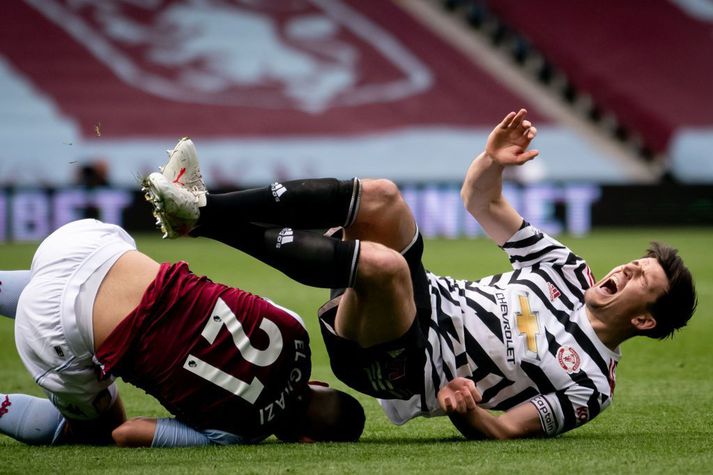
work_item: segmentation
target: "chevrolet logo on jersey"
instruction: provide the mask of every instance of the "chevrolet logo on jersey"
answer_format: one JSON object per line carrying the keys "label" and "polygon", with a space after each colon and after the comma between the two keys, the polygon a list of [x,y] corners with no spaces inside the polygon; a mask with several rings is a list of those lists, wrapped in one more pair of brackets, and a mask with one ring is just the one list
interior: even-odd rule
{"label": "chevrolet logo on jersey", "polygon": [[524,335],[526,338],[527,353],[531,356],[539,360],[539,355],[536,335],[539,333],[539,323],[538,312],[533,312],[531,309],[528,296],[520,294],[518,297],[520,308],[520,312],[516,313],[516,328],[520,336]]}

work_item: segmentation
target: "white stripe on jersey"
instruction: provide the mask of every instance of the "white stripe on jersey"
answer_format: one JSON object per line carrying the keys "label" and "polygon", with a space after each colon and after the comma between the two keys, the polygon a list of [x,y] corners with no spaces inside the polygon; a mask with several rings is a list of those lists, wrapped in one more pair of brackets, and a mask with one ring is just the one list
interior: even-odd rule
{"label": "white stripe on jersey", "polygon": [[[620,354],[605,347],[597,337],[588,320],[583,301],[584,291],[593,284],[590,271],[585,262],[560,243],[530,225],[525,225],[503,247],[509,257],[514,270],[505,274],[487,277],[476,282],[443,277],[428,273],[432,307],[425,372],[425,399],[427,407],[413,406],[408,418],[420,415],[440,415],[436,397],[439,389],[456,376],[472,377],[483,397],[481,407],[504,410],[530,400],[540,412],[543,428],[548,435],[554,435],[573,428],[593,418],[610,404],[612,393],[610,380]],[[395,412],[388,409],[389,402],[382,402],[387,412],[405,414],[402,407]]]}

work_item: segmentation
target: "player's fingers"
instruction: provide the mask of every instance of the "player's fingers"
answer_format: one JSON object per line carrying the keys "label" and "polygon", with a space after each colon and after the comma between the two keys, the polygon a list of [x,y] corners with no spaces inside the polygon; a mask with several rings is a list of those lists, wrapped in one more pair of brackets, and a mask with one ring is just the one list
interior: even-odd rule
{"label": "player's fingers", "polygon": [[449,400],[449,407],[450,411],[453,411],[458,412],[459,410],[459,404],[460,404],[458,395],[455,391],[451,396]]}
{"label": "player's fingers", "polygon": [[467,388],[468,390],[469,395],[475,403],[479,403],[482,399],[481,395],[477,388],[475,384],[472,380],[469,380],[469,383]]}
{"label": "player's fingers", "polygon": [[512,128],[516,128],[520,126],[525,118],[527,111],[524,109],[520,109],[514,117],[511,122],[510,127]]}
{"label": "player's fingers", "polygon": [[467,412],[475,410],[477,406],[476,402],[471,398],[473,397],[469,397],[465,399],[465,411],[463,412]]}
{"label": "player's fingers", "polygon": [[451,400],[449,396],[440,396],[440,401],[442,409],[446,412],[450,412],[452,409],[452,404]]}
{"label": "player's fingers", "polygon": [[460,390],[455,393],[457,406],[456,407],[457,412],[462,413],[466,412],[466,404],[465,397],[462,391],[461,392]]}
{"label": "player's fingers", "polygon": [[530,140],[534,139],[537,133],[537,131],[536,127],[532,126],[526,132],[526,137]]}
{"label": "player's fingers", "polygon": [[522,127],[526,130],[532,127],[532,123],[528,120],[523,120],[522,123]]}
{"label": "player's fingers", "polygon": [[459,391],[460,403],[459,408],[461,413],[465,413],[475,408],[476,404],[469,389],[466,387]]}
{"label": "player's fingers", "polygon": [[500,128],[506,129],[509,127],[512,121],[516,114],[515,112],[509,112],[501,122],[499,125]]}
{"label": "player's fingers", "polygon": [[518,165],[521,165],[533,159],[539,154],[539,150],[528,150],[519,155],[516,160]]}
{"label": "player's fingers", "polygon": [[480,403],[482,400],[482,396],[480,392],[475,388],[474,387],[473,393],[473,397],[476,403]]}

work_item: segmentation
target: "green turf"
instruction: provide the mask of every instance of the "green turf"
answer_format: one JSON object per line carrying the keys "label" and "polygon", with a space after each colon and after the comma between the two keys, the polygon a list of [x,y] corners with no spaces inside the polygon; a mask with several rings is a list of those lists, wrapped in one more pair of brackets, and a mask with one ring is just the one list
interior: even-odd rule
{"label": "green turf", "polygon": [[[391,426],[374,401],[360,396],[368,414],[367,426],[360,444],[284,445],[271,440],[257,446],[186,449],[132,449],[77,447],[36,448],[24,446],[0,435],[0,473],[90,473],[95,472],[208,473],[217,472],[262,473],[291,472],[302,473],[401,473],[405,472],[512,473],[703,473],[713,473],[713,359],[709,354],[713,337],[713,324],[709,305],[713,307],[713,229],[681,230],[642,230],[628,231],[600,230],[585,238],[562,238],[575,252],[587,258],[596,276],[604,274],[617,263],[638,257],[651,239],[661,239],[677,246],[695,274],[699,295],[699,311],[689,327],[671,341],[630,341],[624,345],[613,406],[588,425],[555,439],[499,442],[463,442],[446,418],[415,420],[402,427]],[[187,260],[195,272],[207,274],[216,280],[264,295],[301,313],[313,334],[314,375],[341,387],[331,374],[316,323],[315,310],[325,297],[324,291],[302,287],[253,260],[216,243],[200,240],[161,241],[151,236],[139,236],[139,247],[158,260]],[[439,240],[427,242],[425,260],[429,268],[438,273],[473,278],[507,269],[505,255],[486,239],[473,240]],[[0,391],[41,394],[23,368],[14,349],[11,321],[0,317]],[[130,415],[164,415],[162,408],[142,392],[122,384],[121,390]],[[29,265],[34,245],[0,245],[0,268],[23,268]]]}

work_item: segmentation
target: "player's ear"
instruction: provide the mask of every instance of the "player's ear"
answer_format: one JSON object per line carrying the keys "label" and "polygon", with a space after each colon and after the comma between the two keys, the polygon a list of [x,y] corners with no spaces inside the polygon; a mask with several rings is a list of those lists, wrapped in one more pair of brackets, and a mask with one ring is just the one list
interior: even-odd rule
{"label": "player's ear", "polygon": [[652,329],[656,327],[657,323],[654,317],[649,313],[645,313],[635,317],[631,319],[631,325],[635,328],[640,332],[647,331]]}

